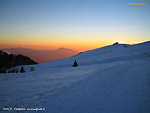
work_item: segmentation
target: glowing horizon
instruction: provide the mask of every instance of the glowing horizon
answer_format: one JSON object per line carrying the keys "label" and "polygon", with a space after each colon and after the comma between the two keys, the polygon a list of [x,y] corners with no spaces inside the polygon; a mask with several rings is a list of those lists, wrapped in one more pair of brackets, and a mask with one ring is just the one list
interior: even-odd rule
{"label": "glowing horizon", "polygon": [[[59,0],[55,1],[51,0],[39,0],[35,1],[29,0],[15,0],[11,1],[7,0],[0,0],[1,7],[0,8],[1,13],[0,24],[0,49],[4,48],[15,47],[24,47],[34,49],[56,49],[62,47],[72,49],[79,51],[84,51],[93,49],[109,45],[115,42],[125,43],[129,44],[133,44],[139,42],[148,41],[150,37],[150,13],[149,15],[150,7],[150,1],[145,0],[141,1],[148,4],[148,6],[134,7],[129,6],[129,3],[136,2],[133,0],[125,0],[127,1],[114,0],[113,2],[110,0],[103,1],[99,0],[75,0],[71,1],[67,0]],[[140,0],[135,1],[137,2],[141,2]]]}
{"label": "glowing horizon", "polygon": [[[104,45],[100,44],[98,45],[99,44],[95,45],[88,45],[90,46],[86,45],[87,46],[83,45],[78,46],[80,45],[77,46],[79,47],[75,46],[64,46],[58,45],[60,46],[54,45],[29,45],[23,44],[25,45],[18,44],[14,45],[16,44],[0,44],[0,49],[13,48],[27,48],[37,50],[52,50],[60,48],[64,48],[71,49],[75,50],[79,52],[82,52],[95,49],[110,45],[111,45],[116,42],[111,42],[113,43],[103,44]],[[120,44],[134,44],[141,43],[147,41],[148,41],[150,40],[145,40],[145,41],[141,41],[130,43],[126,43],[122,41],[115,41],[118,42]]]}

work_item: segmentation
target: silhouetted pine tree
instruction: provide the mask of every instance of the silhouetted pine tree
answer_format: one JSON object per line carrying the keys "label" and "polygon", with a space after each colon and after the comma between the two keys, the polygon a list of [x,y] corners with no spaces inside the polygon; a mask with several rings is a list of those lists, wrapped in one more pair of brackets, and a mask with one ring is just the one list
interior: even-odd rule
{"label": "silhouetted pine tree", "polygon": [[24,73],[25,71],[23,67],[21,67],[20,73]]}
{"label": "silhouetted pine tree", "polygon": [[76,61],[76,59],[73,66],[73,67],[77,67],[78,65]]}

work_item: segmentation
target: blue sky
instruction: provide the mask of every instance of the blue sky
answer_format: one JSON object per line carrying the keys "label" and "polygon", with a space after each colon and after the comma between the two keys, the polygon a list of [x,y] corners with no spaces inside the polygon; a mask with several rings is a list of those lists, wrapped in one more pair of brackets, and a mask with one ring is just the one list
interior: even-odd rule
{"label": "blue sky", "polygon": [[[31,44],[44,45],[62,46],[71,47],[70,45],[79,46],[76,48],[81,48],[81,45],[86,46],[90,48],[99,46],[111,43],[117,41],[128,43],[132,43],[142,41],[149,40],[150,34],[150,1],[148,0],[87,0],[0,0],[0,15],[1,13],[0,22],[1,26],[0,27],[0,41],[4,44],[8,45],[8,43],[14,45],[18,43],[26,45],[29,44],[30,39]],[[149,6],[129,6],[129,3],[147,3]]]}

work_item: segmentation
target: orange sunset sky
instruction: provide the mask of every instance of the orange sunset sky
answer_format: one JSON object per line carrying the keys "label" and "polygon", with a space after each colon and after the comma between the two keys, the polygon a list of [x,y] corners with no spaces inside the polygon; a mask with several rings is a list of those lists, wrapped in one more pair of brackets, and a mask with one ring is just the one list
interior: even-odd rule
{"label": "orange sunset sky", "polygon": [[[79,51],[84,51],[93,49],[101,47],[112,44],[117,41],[120,43],[125,43],[132,44],[150,40],[150,1],[146,0],[141,1],[141,0],[105,0],[0,0],[0,12],[1,16],[0,21],[0,49],[7,48],[21,47],[25,48],[40,49],[56,49],[62,47],[72,49]],[[133,2],[138,2],[147,3],[149,6],[129,6],[129,3]]]}

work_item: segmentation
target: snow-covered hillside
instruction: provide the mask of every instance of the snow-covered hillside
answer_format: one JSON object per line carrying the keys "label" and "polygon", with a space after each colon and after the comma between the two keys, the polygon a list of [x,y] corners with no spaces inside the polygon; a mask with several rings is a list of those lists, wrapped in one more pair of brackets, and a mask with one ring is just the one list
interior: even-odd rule
{"label": "snow-covered hillside", "polygon": [[[133,45],[117,44],[119,45],[112,45],[97,49],[84,52],[80,54],[73,57],[53,61],[37,65],[27,66],[23,66],[26,72],[24,73],[0,74],[0,112],[13,113],[18,112],[19,108],[21,111],[21,113],[29,113],[42,108],[40,112],[45,113],[150,113],[150,41],[142,43]],[[79,67],[71,67],[76,59]],[[30,72],[30,67],[34,67],[35,71]],[[28,108],[32,108],[32,110]]]}

